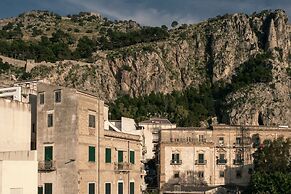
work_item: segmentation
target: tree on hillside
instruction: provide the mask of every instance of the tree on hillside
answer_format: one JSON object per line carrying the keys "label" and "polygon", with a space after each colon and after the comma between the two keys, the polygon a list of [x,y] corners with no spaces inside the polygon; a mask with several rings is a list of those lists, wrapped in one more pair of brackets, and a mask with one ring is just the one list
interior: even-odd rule
{"label": "tree on hillside", "polygon": [[259,147],[257,151],[253,154],[254,160],[254,173],[251,177],[250,187],[251,193],[270,193],[274,194],[285,193],[291,193],[291,159],[290,155],[291,149],[291,140],[289,139],[284,140],[281,136],[280,138],[276,139],[273,141],[268,140],[264,141],[264,144]]}
{"label": "tree on hillside", "polygon": [[178,26],[178,22],[177,21],[173,21],[171,24],[171,27],[174,28]]}

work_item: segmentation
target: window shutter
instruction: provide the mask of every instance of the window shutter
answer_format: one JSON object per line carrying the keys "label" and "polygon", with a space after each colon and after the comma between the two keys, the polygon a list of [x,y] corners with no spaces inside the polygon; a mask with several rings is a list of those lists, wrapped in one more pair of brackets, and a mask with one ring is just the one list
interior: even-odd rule
{"label": "window shutter", "polygon": [[130,194],[134,194],[134,182],[130,182]]}
{"label": "window shutter", "polygon": [[130,151],[130,163],[134,164],[135,162],[135,152],[134,151]]}
{"label": "window shutter", "polygon": [[106,148],[105,151],[105,162],[107,163],[111,163],[111,148]]}
{"label": "window shutter", "polygon": [[95,147],[91,146],[89,146],[89,161],[91,162],[95,162]]}

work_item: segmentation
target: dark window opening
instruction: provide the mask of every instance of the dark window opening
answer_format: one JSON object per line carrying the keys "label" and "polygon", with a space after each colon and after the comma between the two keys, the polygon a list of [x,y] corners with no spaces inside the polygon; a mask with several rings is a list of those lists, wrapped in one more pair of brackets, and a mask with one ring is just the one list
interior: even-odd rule
{"label": "dark window opening", "polygon": [[39,102],[40,104],[44,104],[44,102],[45,98],[44,93],[40,93],[39,96]]}
{"label": "dark window opening", "polygon": [[89,183],[89,194],[95,194],[95,183]]}
{"label": "dark window opening", "polygon": [[89,127],[94,128],[95,128],[95,115],[89,115]]}
{"label": "dark window opening", "polygon": [[56,92],[55,90],[55,102],[57,103],[61,102],[61,90],[57,90]]}
{"label": "dark window opening", "polygon": [[44,188],[45,191],[44,194],[52,194],[52,183],[45,183],[44,186],[45,190]]}
{"label": "dark window opening", "polygon": [[93,146],[89,146],[89,162],[95,162],[95,147]]}
{"label": "dark window opening", "polygon": [[53,114],[48,114],[47,123],[48,128],[49,127],[53,127]]}
{"label": "dark window opening", "polygon": [[174,172],[174,178],[179,178],[179,171],[175,171],[177,172]]}
{"label": "dark window opening", "polygon": [[263,116],[261,112],[260,112],[258,116],[258,124],[260,125],[264,125],[263,118]]}

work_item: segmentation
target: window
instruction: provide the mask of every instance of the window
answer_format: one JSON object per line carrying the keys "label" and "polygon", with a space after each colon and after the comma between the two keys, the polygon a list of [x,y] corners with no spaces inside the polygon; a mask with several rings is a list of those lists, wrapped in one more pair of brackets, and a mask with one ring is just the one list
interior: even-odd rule
{"label": "window", "polygon": [[111,163],[111,148],[105,148],[105,163]]}
{"label": "window", "polygon": [[123,151],[119,150],[118,153],[118,163],[123,163]]}
{"label": "window", "polygon": [[44,102],[45,98],[44,93],[39,93],[39,104],[44,104]]}
{"label": "window", "polygon": [[203,164],[204,162],[204,154],[200,154],[202,153],[198,154],[198,163]]}
{"label": "window", "polygon": [[135,152],[134,151],[130,151],[130,163],[133,164],[135,163]]}
{"label": "window", "polygon": [[105,194],[111,194],[111,183],[105,183]]}
{"label": "window", "polygon": [[198,178],[204,178],[204,171],[198,171]]}
{"label": "window", "polygon": [[52,161],[53,159],[53,146],[45,146],[45,151],[44,155],[45,159],[44,157],[45,161]]}
{"label": "window", "polygon": [[128,193],[132,194],[136,193],[134,191],[134,182],[130,182],[130,192]]}
{"label": "window", "polygon": [[91,115],[90,113],[89,118],[89,127],[94,128],[95,128],[95,115]]}
{"label": "window", "polygon": [[199,142],[204,143],[202,142],[206,142],[206,138],[205,140],[204,135],[199,135]]}
{"label": "window", "polygon": [[40,186],[38,188],[38,194],[43,194],[43,188],[44,187]]}
{"label": "window", "polygon": [[174,174],[174,178],[179,178],[179,171],[175,171]]}
{"label": "window", "polygon": [[61,102],[61,90],[56,90],[55,93],[55,102],[57,103]]}
{"label": "window", "polygon": [[239,145],[243,142],[240,140],[242,140],[241,137],[236,137],[236,144]]}
{"label": "window", "polygon": [[93,146],[89,146],[89,162],[95,162],[95,147]]}
{"label": "window", "polygon": [[224,171],[219,171],[219,177],[222,178],[225,176]]}
{"label": "window", "polygon": [[219,143],[218,141],[219,145],[223,145],[224,143],[224,137],[219,137]]}
{"label": "window", "polygon": [[219,159],[221,160],[225,160],[225,154],[219,154]]}
{"label": "window", "polygon": [[241,170],[237,170],[236,172],[236,176],[237,178],[241,178],[242,177]]}
{"label": "window", "polygon": [[123,194],[123,182],[118,182],[118,194]]}
{"label": "window", "polygon": [[44,186],[44,194],[52,194],[52,183],[45,183]]}
{"label": "window", "polygon": [[91,194],[95,194],[95,183],[89,183],[88,186],[88,190],[89,192],[87,193]]}
{"label": "window", "polygon": [[172,157],[171,164],[180,164],[181,162],[179,155],[179,153],[172,153]]}
{"label": "window", "polygon": [[51,112],[49,115],[48,113],[47,122],[48,127],[53,127],[53,115]]}

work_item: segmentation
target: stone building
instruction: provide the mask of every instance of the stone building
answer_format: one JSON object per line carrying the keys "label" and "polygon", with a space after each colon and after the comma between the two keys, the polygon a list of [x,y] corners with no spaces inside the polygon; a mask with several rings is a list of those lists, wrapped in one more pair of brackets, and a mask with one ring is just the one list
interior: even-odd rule
{"label": "stone building", "polygon": [[136,194],[140,194],[140,185],[141,181],[140,174],[141,170],[140,157],[140,137],[138,136],[108,129],[105,129],[104,123],[108,118],[108,107],[94,95],[74,89],[72,89],[39,83],[37,87],[38,94],[37,113],[37,124],[38,128],[37,139],[37,145],[39,165],[39,193],[49,194],[53,193],[64,194],[86,193],[91,194],[105,193],[106,194],[116,193],[121,194],[125,193]]}
{"label": "stone building", "polygon": [[143,148],[144,154],[143,158],[145,161],[153,159],[155,157],[156,149],[156,145],[158,144],[159,140],[159,133],[161,129],[169,129],[176,128],[176,124],[172,124],[168,119],[158,118],[151,118],[148,120],[143,121],[138,124],[141,128],[143,139]]}
{"label": "stone building", "polygon": [[36,151],[31,151],[31,108],[30,104],[17,100],[13,100],[13,98],[8,98],[2,95],[0,98],[0,194],[37,194],[37,156]]}
{"label": "stone building", "polygon": [[261,143],[266,139],[274,139],[280,136],[291,137],[291,128],[284,127],[256,126],[241,126],[215,125],[209,128],[178,128],[161,130],[160,135],[160,140],[158,156],[159,156],[159,186],[161,193],[166,193],[170,191],[182,191],[189,190],[189,188],[210,187],[222,185],[230,185],[245,186],[249,183],[250,176],[253,170],[253,164],[252,154]]}

